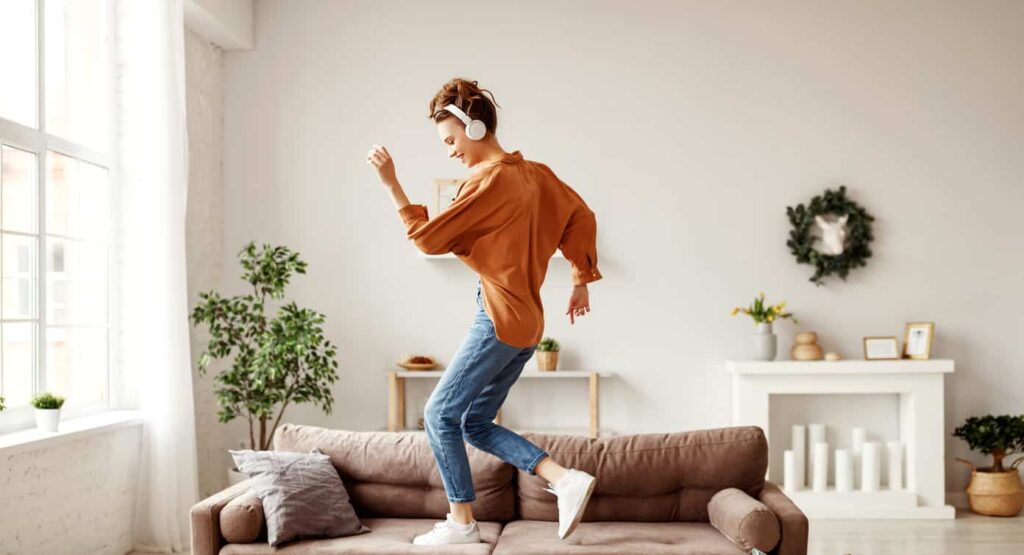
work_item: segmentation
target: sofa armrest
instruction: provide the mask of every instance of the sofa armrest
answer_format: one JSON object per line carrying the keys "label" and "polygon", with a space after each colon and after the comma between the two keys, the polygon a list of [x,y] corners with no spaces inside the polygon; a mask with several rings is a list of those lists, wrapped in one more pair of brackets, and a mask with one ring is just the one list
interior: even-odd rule
{"label": "sofa armrest", "polygon": [[781,540],[776,548],[772,551],[772,555],[806,555],[808,547],[808,520],[806,516],[785,494],[778,485],[767,480],[758,499],[774,512],[779,520],[781,532]]}
{"label": "sofa armrest", "polygon": [[217,555],[224,540],[220,528],[220,512],[231,500],[247,492],[252,484],[252,479],[247,479],[212,495],[196,503],[190,510],[191,539],[192,555]]}

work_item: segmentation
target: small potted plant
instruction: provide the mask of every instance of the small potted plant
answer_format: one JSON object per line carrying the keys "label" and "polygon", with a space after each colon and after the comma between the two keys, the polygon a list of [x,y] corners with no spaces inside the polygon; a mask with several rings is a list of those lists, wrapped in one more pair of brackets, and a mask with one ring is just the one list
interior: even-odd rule
{"label": "small potted plant", "polygon": [[49,392],[44,392],[32,397],[31,404],[35,409],[37,428],[43,431],[52,432],[57,432],[60,418],[60,411],[65,400],[63,397],[54,395]]}
{"label": "small potted plant", "polygon": [[6,410],[5,409],[5,398],[2,396],[0,396],[0,411]]}
{"label": "small potted plant", "polygon": [[558,357],[558,353],[560,350],[560,345],[554,338],[546,337],[538,344],[536,351],[538,370],[543,371],[554,371],[557,369]]}
{"label": "small potted plant", "polygon": [[779,303],[775,305],[769,305],[764,302],[764,293],[762,290],[748,307],[735,307],[730,314],[734,316],[741,312],[748,315],[753,319],[756,329],[754,334],[755,354],[755,360],[774,360],[777,352],[777,338],[772,329],[773,323],[776,319],[791,318],[795,324],[800,324],[794,315],[788,312],[783,312],[785,301]]}
{"label": "small potted plant", "polygon": [[966,440],[971,449],[987,455],[991,453],[993,464],[989,467],[979,468],[969,461],[961,458],[955,459],[971,467],[971,480],[966,489],[970,509],[976,513],[991,516],[1017,516],[1024,507],[1024,494],[1017,468],[1024,461],[1024,457],[1018,458],[1007,469],[1003,464],[1004,458],[1012,454],[1020,454],[1024,449],[1024,415],[1017,416],[1005,415],[997,416],[988,415],[981,417],[968,417],[964,424],[954,430],[953,436]]}

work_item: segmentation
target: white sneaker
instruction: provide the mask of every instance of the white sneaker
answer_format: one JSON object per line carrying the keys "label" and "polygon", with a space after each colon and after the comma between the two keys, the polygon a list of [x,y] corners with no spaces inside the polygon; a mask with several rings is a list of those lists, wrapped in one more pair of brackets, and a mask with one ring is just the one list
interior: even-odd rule
{"label": "white sneaker", "polygon": [[432,530],[424,534],[415,537],[412,543],[415,545],[443,545],[477,543],[481,542],[477,521],[473,520],[471,528],[468,531],[464,532],[457,527],[462,526],[453,520],[450,513],[447,513],[446,521],[436,523]]}
{"label": "white sneaker", "polygon": [[558,497],[559,526],[558,535],[560,539],[565,539],[575,530],[583,514],[597,481],[591,474],[575,469],[569,469],[557,485],[549,483],[550,488],[543,488]]}

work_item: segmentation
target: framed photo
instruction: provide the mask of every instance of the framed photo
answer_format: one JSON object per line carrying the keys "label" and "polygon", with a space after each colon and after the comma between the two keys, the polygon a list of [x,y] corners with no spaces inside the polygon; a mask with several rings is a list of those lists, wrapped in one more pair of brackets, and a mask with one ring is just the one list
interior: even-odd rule
{"label": "framed photo", "polygon": [[903,358],[914,359],[929,359],[934,335],[934,322],[910,322],[905,325]]}
{"label": "framed photo", "polygon": [[435,199],[435,216],[447,208],[455,199],[463,181],[459,179],[434,179]]}
{"label": "framed photo", "polygon": [[867,360],[885,360],[900,359],[899,342],[897,337],[894,336],[890,337],[863,337],[864,358]]}

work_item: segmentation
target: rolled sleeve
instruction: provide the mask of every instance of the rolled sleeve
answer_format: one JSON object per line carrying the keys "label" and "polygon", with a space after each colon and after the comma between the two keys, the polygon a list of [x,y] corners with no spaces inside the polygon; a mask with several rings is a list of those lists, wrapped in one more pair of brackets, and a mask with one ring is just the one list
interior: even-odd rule
{"label": "rolled sleeve", "polygon": [[584,204],[580,204],[572,214],[563,233],[562,239],[559,247],[572,267],[573,286],[578,286],[602,279],[602,275],[597,266],[598,260],[596,246],[596,215]]}

